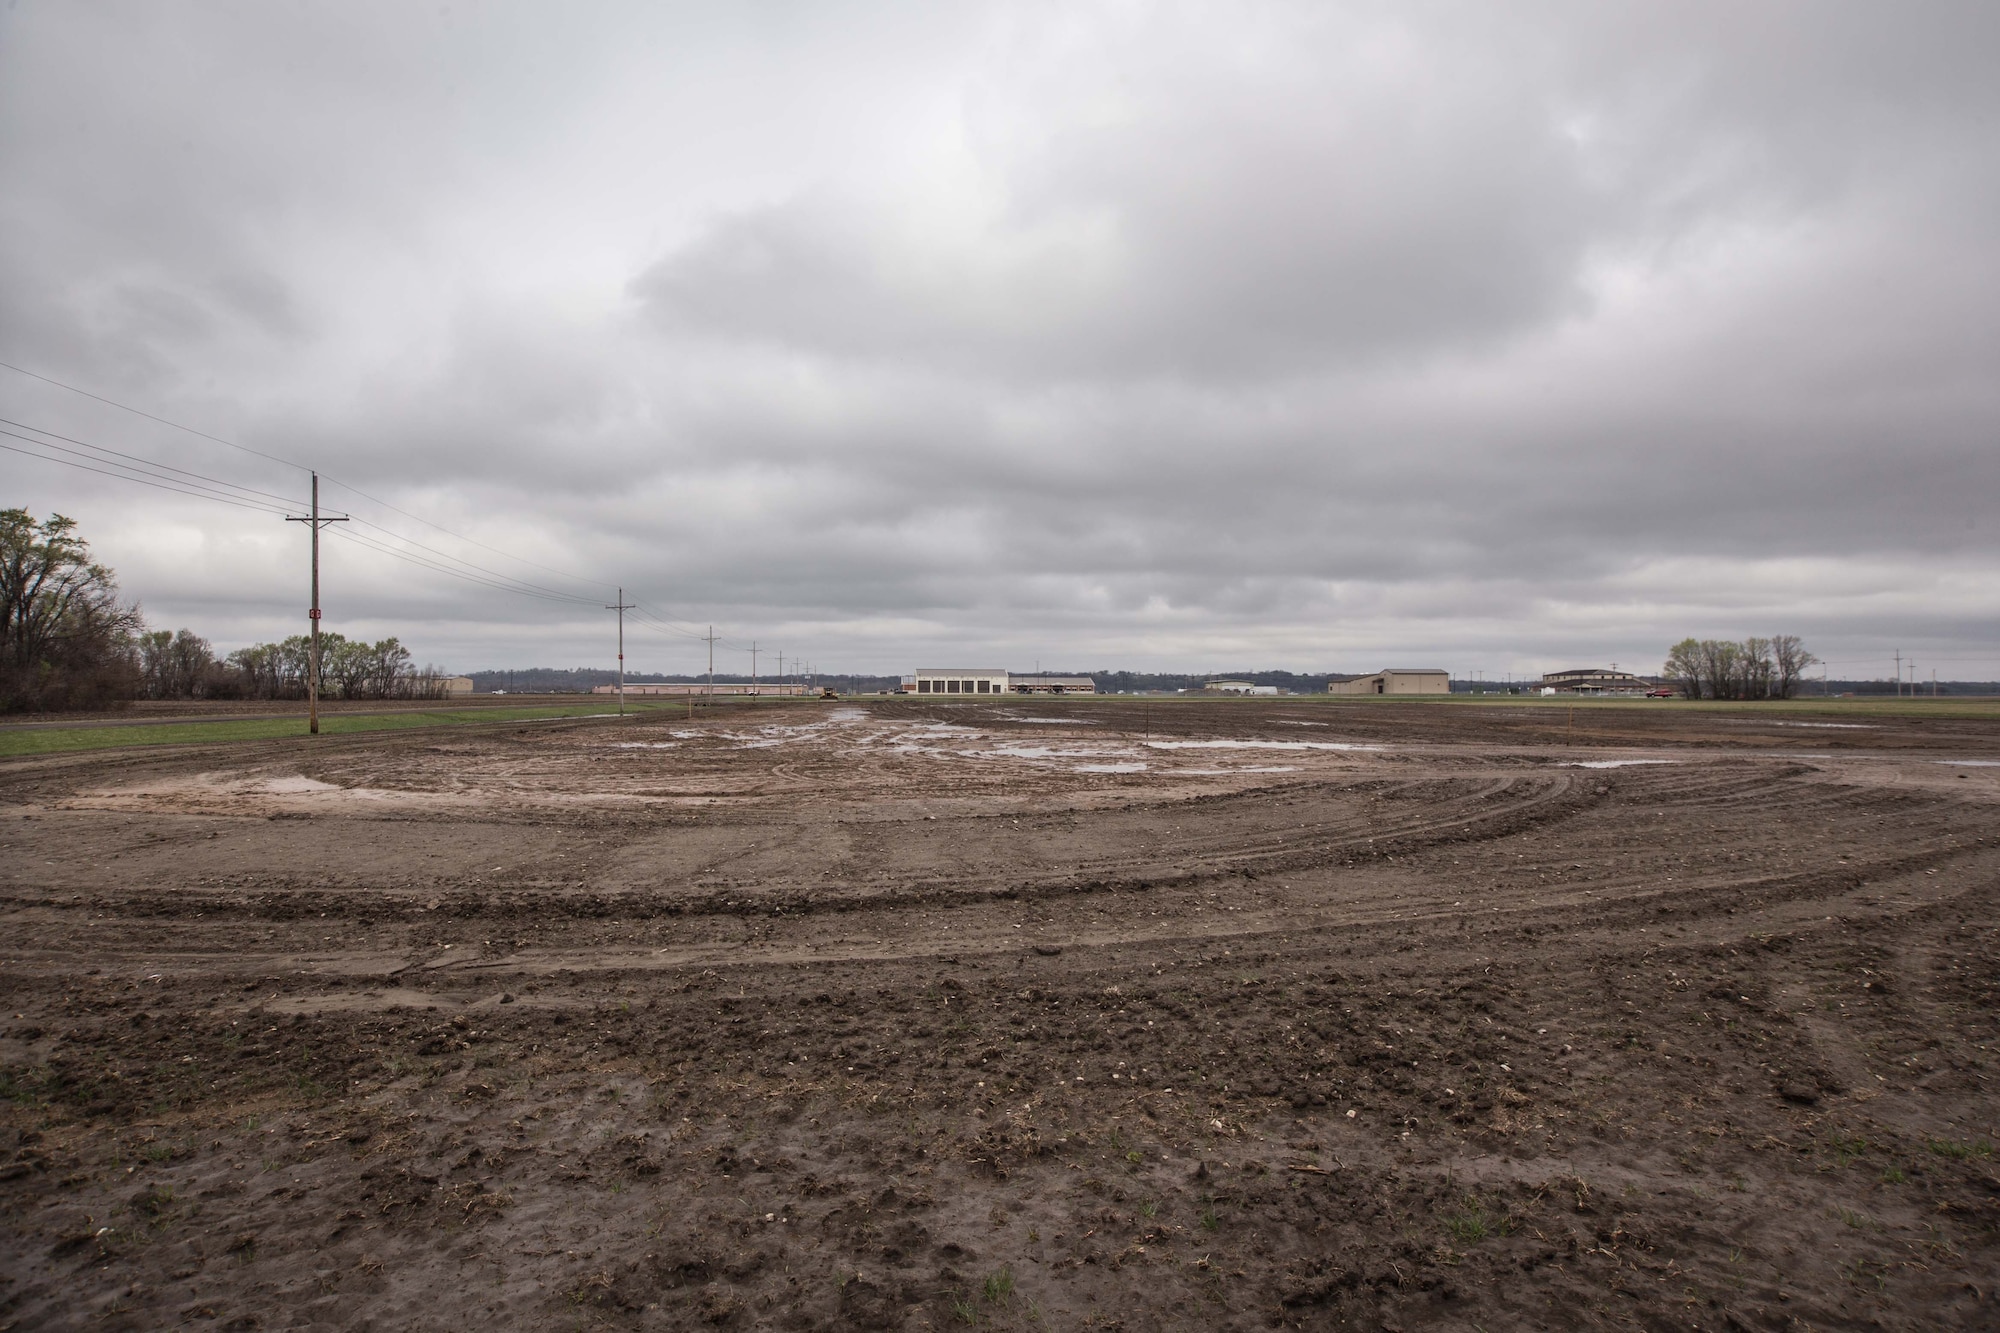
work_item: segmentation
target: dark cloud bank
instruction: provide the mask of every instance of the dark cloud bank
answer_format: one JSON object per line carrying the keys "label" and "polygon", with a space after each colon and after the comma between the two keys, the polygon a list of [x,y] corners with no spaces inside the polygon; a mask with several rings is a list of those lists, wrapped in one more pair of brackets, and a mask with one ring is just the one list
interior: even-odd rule
{"label": "dark cloud bank", "polygon": [[[1899,646],[1956,677],[2000,671],[2000,390],[2000,149],[2000,12],[1987,5],[1609,6],[742,7],[72,6],[21,0],[0,21],[0,356],[290,458],[523,559],[623,585],[658,613],[858,669],[901,669],[923,659],[1134,667],[1442,665],[1494,675],[1586,660],[1645,664],[1683,634],[1800,633],[1851,676]],[[76,514],[157,619],[196,624],[227,644],[286,631],[300,602],[297,529],[7,455],[7,500]],[[333,546],[329,612],[359,634],[397,632],[456,667],[604,660],[608,614],[497,594]],[[9,375],[0,414],[290,493],[297,475]],[[333,491],[356,512],[485,564],[604,601],[612,589],[567,581]],[[636,631],[635,665],[687,670],[697,645]]]}

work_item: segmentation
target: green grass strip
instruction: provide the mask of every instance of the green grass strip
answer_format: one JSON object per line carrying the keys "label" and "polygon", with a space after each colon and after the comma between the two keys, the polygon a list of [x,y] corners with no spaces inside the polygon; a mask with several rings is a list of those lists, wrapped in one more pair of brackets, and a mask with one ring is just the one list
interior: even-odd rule
{"label": "green grass strip", "polygon": [[[195,744],[308,736],[306,719],[301,714],[280,717],[214,722],[192,721],[134,725],[88,725],[0,730],[0,758],[167,744]],[[599,704],[513,708],[486,707],[414,711],[364,715],[322,714],[321,734],[334,735],[474,723],[504,723],[615,714],[615,705]],[[630,714],[668,705],[627,705]]]}

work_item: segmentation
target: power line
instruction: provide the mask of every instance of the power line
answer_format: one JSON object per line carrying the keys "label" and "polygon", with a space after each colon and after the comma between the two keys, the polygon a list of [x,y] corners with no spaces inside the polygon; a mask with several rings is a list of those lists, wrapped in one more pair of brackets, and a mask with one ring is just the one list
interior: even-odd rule
{"label": "power line", "polygon": [[[286,497],[165,464],[2,417],[0,423],[17,426],[50,439],[39,439],[0,428],[0,434],[55,453],[40,454],[7,446],[11,451],[95,473],[266,513],[285,513],[294,503]],[[423,567],[502,591],[584,605],[592,601],[495,571],[423,544],[364,519],[354,519],[384,535],[486,576],[481,578],[414,556],[373,540],[354,537],[356,543]],[[49,441],[61,440],[93,453],[85,453]]]}
{"label": "power line", "polygon": [[592,599],[577,596],[488,569],[449,553],[443,552],[364,519],[357,518],[355,521],[398,541],[443,559],[448,560],[515,585],[530,595],[541,595],[590,605]]}
{"label": "power line", "polygon": [[427,519],[396,507],[335,478],[325,477],[324,479],[370,502],[460,540],[523,564],[581,582],[601,587],[612,587],[616,585],[566,571],[517,556],[512,553],[465,536]]}
{"label": "power line", "polygon": [[[261,513],[284,513],[281,508],[191,488],[185,485],[172,484],[171,480],[156,480],[124,471],[114,471],[46,453],[39,453],[9,445],[0,445],[2,449],[29,457],[181,494],[227,504]],[[0,430],[0,434],[23,440],[42,448],[54,448],[41,441]]]}
{"label": "power line", "polygon": [[[303,471],[312,471],[304,465],[248,447],[224,438],[1,360],[1,367],[157,423],[242,452]],[[363,499],[464,542],[526,565],[595,586],[606,587],[615,585],[528,560],[464,535],[384,501],[332,476],[323,476],[322,480],[347,490]],[[499,578],[513,578],[494,571],[486,571]],[[391,530],[371,524],[385,533]]]}
{"label": "power line", "polygon": [[133,464],[153,470],[175,473],[185,477],[285,504],[292,504],[292,498],[262,491],[172,466],[48,430],[34,425],[0,417],[0,424],[9,425],[102,454],[128,460]]}
{"label": "power line", "polygon": [[[251,496],[263,496],[268,494],[180,469],[158,466],[180,476],[161,478],[158,473],[145,473],[138,470],[145,463],[123,464],[97,458],[10,431],[0,430],[0,434],[44,448],[90,460],[86,462],[0,445],[14,452],[122,480],[132,481],[196,498],[204,498],[258,512],[284,514],[287,506],[267,504],[258,499],[246,499],[210,488],[227,487]],[[341,533],[343,537],[365,547],[418,566],[494,589],[543,599],[589,605],[589,600],[528,584],[495,571],[489,571],[453,556],[411,543],[444,559],[456,561],[491,577],[481,578],[410,554],[372,539]],[[136,457],[79,441],[73,442],[124,458]],[[410,540],[370,522],[368,526],[400,541]],[[106,467],[89,466],[89,462],[107,463]]]}
{"label": "power line", "polygon": [[657,630],[697,640],[705,640],[707,636],[701,632],[654,615],[642,608],[638,608],[635,613],[635,618]]}
{"label": "power line", "polygon": [[343,540],[425,569],[491,589],[568,605],[595,605],[587,599],[560,594],[535,591],[515,585],[477,576],[399,549],[351,531],[331,533]]}
{"label": "power line", "polygon": [[[292,502],[285,497],[1,417],[0,424],[16,426],[33,436],[0,429],[0,434],[33,446],[34,451],[0,443],[0,449],[92,473],[257,512],[285,515]],[[494,570],[403,535],[358,516],[352,520],[401,545],[396,546],[352,530],[331,529],[329,535],[426,570],[486,588],[563,604],[590,605],[595,601]],[[145,419],[252,456],[311,473],[307,467],[1,360],[0,367]],[[315,489],[322,479],[378,506],[458,540],[516,562],[586,584],[616,586],[523,558],[395,506],[334,477],[314,477]],[[638,620],[660,631],[708,642],[711,655],[716,644],[755,654],[755,644],[745,647],[723,640],[710,628],[706,635],[627,605]]]}
{"label": "power line", "polygon": [[179,430],[186,432],[239,451],[303,471],[311,472],[309,468],[287,459],[266,453],[173,421],[7,362],[0,361],[0,366],[20,374]]}

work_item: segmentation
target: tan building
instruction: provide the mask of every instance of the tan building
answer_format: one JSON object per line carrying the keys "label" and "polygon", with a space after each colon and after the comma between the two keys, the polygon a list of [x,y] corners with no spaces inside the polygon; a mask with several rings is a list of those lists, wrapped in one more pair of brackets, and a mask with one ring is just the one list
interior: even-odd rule
{"label": "tan building", "polygon": [[1009,687],[1011,692],[1033,694],[1039,693],[1054,694],[1095,694],[1094,678],[1087,676],[1040,675],[1009,675]]}
{"label": "tan building", "polygon": [[1580,668],[1544,674],[1541,681],[1541,691],[1546,694],[1614,695],[1644,695],[1659,686],[1655,681],[1615,669]]}
{"label": "tan building", "polygon": [[472,678],[463,676],[446,677],[441,681],[446,697],[468,696],[474,693],[475,683]]}
{"label": "tan building", "polygon": [[1450,693],[1449,673],[1442,669],[1386,669],[1375,674],[1343,680],[1330,680],[1327,689],[1329,694],[1342,695],[1446,695]]}

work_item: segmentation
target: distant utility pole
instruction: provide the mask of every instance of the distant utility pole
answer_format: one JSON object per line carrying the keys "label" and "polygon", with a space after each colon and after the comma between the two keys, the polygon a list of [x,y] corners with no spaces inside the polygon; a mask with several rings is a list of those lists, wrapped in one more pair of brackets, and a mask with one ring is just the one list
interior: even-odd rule
{"label": "distant utility pole", "polygon": [[709,625],[706,637],[709,657],[708,664],[708,681],[706,693],[712,701],[714,681],[714,662],[713,657],[716,638],[713,632],[713,626]]}
{"label": "distant utility pole", "polygon": [[319,734],[318,696],[321,662],[320,630],[321,612],[319,593],[319,536],[322,525],[333,522],[348,521],[347,517],[321,517],[319,509],[317,472],[311,473],[311,513],[309,517],[286,516],[286,521],[308,522],[311,527],[311,604],[309,616],[311,634],[308,678],[309,734]]}
{"label": "distant utility pole", "polygon": [[1896,669],[1895,675],[1896,685],[1896,694],[1898,698],[1902,697],[1902,660],[1899,648],[1895,653]]}
{"label": "distant utility pole", "polygon": [[751,648],[752,662],[752,688],[753,696],[757,691],[757,664],[758,646],[754,640]]}
{"label": "distant utility pole", "polygon": [[778,681],[781,688],[785,683],[785,679],[783,666],[784,658],[782,651],[778,653],[779,666]]}
{"label": "distant utility pole", "polygon": [[624,610],[633,608],[634,604],[622,603],[622,585],[617,592],[618,600],[616,604],[604,608],[616,610],[618,617],[618,701],[619,715],[623,717],[625,709],[624,655],[623,650],[622,623]]}

